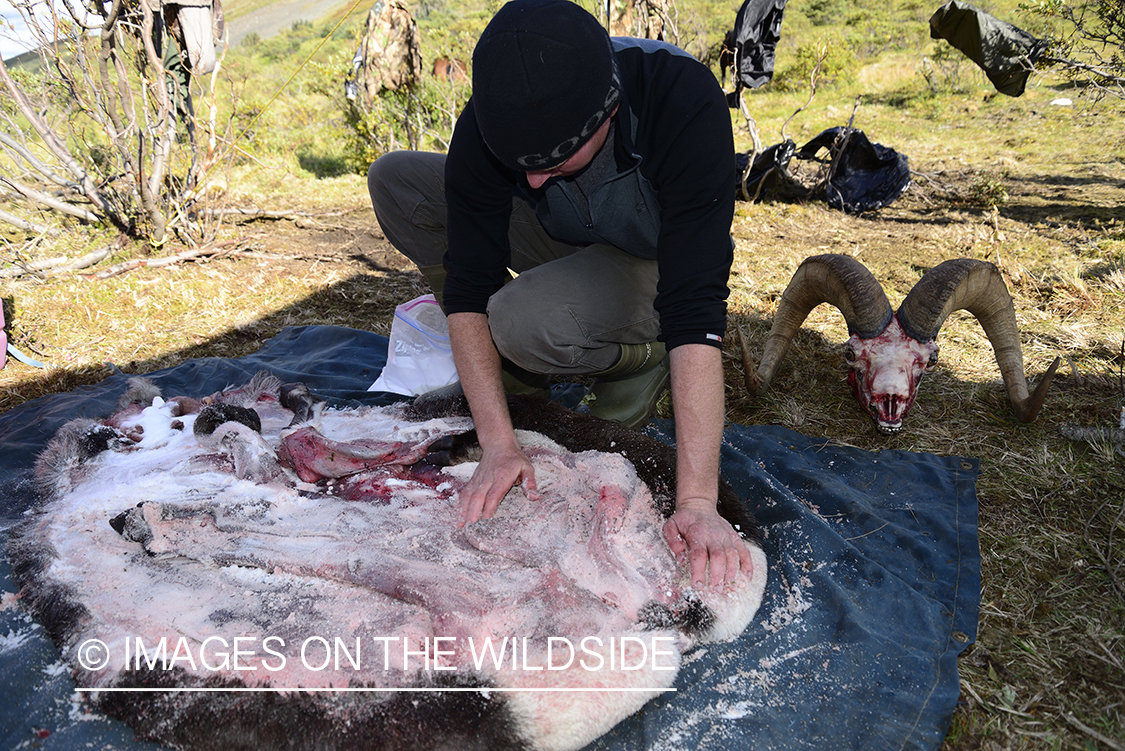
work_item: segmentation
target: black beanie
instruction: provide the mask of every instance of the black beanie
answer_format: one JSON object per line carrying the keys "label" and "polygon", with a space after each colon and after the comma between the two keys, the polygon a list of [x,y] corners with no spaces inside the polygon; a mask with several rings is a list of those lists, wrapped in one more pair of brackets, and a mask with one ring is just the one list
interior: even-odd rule
{"label": "black beanie", "polygon": [[518,171],[534,171],[556,167],[575,153],[609,117],[620,100],[621,83],[616,60],[608,34],[590,13],[568,0],[511,0],[499,9],[482,34],[473,54],[473,99],[477,123],[487,146],[505,166]]}

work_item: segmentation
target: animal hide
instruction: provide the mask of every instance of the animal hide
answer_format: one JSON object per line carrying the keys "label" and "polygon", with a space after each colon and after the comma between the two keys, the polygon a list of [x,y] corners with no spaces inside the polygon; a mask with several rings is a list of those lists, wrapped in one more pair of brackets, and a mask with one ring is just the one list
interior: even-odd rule
{"label": "animal hide", "polygon": [[[536,472],[541,499],[532,502],[513,488],[494,518],[456,528],[457,495],[476,465],[463,459],[474,438],[463,404],[325,410],[305,389],[259,374],[249,384],[201,399],[163,399],[138,379],[110,419],[67,423],[43,452],[35,469],[45,500],[14,532],[8,549],[22,601],[46,626],[94,706],[127,722],[139,735],[177,748],[578,749],[673,685],[683,652],[699,642],[734,639],[748,625],[761,601],[767,571],[752,518],[725,487],[721,509],[741,529],[754,560],[754,574],[723,590],[694,591],[660,534],[674,479],[669,449],[652,438],[542,402],[513,403],[514,420],[555,434],[518,433]],[[578,450],[608,443],[608,451]]]}

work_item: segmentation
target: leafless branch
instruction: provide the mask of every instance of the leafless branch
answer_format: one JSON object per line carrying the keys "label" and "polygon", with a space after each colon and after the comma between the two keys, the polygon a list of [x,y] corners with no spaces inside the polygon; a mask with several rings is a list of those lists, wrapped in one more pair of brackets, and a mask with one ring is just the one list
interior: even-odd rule
{"label": "leafless branch", "polygon": [[7,185],[28,199],[47,207],[78,218],[86,222],[96,223],[99,219],[98,215],[49,195],[8,177],[0,175],[0,183]]}
{"label": "leafless branch", "polygon": [[740,111],[746,121],[746,126],[752,139],[753,149],[749,155],[747,166],[743,173],[740,184],[741,194],[745,200],[752,202],[756,200],[761,190],[764,181],[760,181],[753,197],[748,195],[747,181],[757,157],[762,151],[762,146],[756,121],[751,114],[745,100],[743,91],[740,87],[738,92]]}
{"label": "leafless branch", "polygon": [[60,257],[32,262],[18,263],[12,267],[0,270],[0,278],[12,278],[24,275],[46,276],[84,269],[94,265],[105,259],[120,245],[120,240],[75,260],[64,257]]}
{"label": "leafless branch", "polygon": [[[30,202],[89,221],[110,222],[122,232],[144,236],[159,245],[172,229],[187,245],[197,245],[214,236],[215,226],[196,223],[198,174],[230,156],[215,153],[214,79],[212,75],[209,127],[211,147],[201,160],[194,137],[188,138],[191,166],[185,176],[168,177],[176,148],[176,106],[180,96],[190,96],[178,79],[172,96],[172,78],[157,50],[162,20],[159,0],[65,0],[51,18],[36,17],[20,6],[31,35],[37,40],[44,64],[42,90],[21,89],[22,78],[15,78],[0,64],[0,89],[11,95],[17,114],[0,121],[0,156],[7,156],[17,170],[5,182]],[[39,183],[48,181],[74,192],[68,196],[48,194]],[[181,127],[194,134],[195,121],[188,103]],[[13,119],[18,117],[35,144],[25,142]],[[94,37],[76,30],[75,24],[98,32]],[[86,126],[92,120],[100,134]]]}
{"label": "leafless branch", "polygon": [[16,227],[26,232],[31,232],[39,234],[52,233],[58,232],[55,229],[26,220],[2,210],[0,210],[0,221]]}
{"label": "leafless branch", "polygon": [[[153,225],[152,235],[155,242],[163,242],[165,233],[165,219],[158,206],[155,197],[159,192],[159,186],[163,182],[174,135],[174,125],[172,121],[172,107],[164,81],[167,73],[155,49],[152,38],[153,24],[153,12],[149,4],[150,0],[141,0],[140,5],[144,17],[142,39],[144,48],[149,64],[156,73],[156,84],[151,86],[156,97],[158,118],[155,125],[154,150],[151,172],[146,183],[143,178],[139,180],[142,204]],[[143,149],[144,139],[138,139],[139,144]]]}
{"label": "leafless branch", "polygon": [[810,93],[807,101],[790,115],[783,124],[781,128],[782,141],[789,140],[786,130],[791,120],[810,105],[816,94],[817,83],[822,66],[827,57],[829,49],[828,44],[823,44],[818,51],[816,62],[810,74]]}
{"label": "leafless branch", "polygon": [[59,186],[72,189],[80,187],[75,182],[69,181],[58,175],[48,166],[43,163],[36,157],[23,145],[5,133],[0,132],[0,142],[15,152],[40,174]]}
{"label": "leafless branch", "polygon": [[148,259],[137,259],[126,261],[94,274],[82,275],[89,279],[103,279],[118,275],[140,268],[156,268],[174,265],[188,261],[227,255],[235,251],[240,240],[230,240],[184,251],[172,255]]}
{"label": "leafless branch", "polygon": [[51,128],[47,126],[12,78],[2,60],[0,60],[0,80],[8,91],[20,112],[24,115],[48,148],[59,159],[81,188],[84,195],[98,211],[109,216],[108,205],[86,170],[70,152]]}
{"label": "leafless branch", "polygon": [[818,191],[827,191],[831,186],[831,182],[840,161],[837,157],[844,152],[854,132],[854,122],[860,101],[858,96],[853,105],[853,109],[847,125],[841,133],[837,135],[831,148],[828,163],[821,176],[813,189],[814,193]]}

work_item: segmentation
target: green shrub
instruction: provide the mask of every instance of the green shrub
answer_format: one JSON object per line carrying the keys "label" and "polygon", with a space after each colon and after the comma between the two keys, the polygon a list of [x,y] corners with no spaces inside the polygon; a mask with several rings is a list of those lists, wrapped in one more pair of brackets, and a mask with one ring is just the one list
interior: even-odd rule
{"label": "green shrub", "polygon": [[977,83],[979,71],[961,52],[942,40],[933,45],[930,54],[922,57],[918,67],[918,72],[927,82],[929,94],[933,96],[964,93]]}
{"label": "green shrub", "polygon": [[342,118],[344,150],[343,161],[356,173],[365,174],[371,162],[388,151],[405,148],[445,152],[457,117],[467,101],[470,93],[468,84],[452,84],[425,78],[422,82],[411,89],[383,92],[366,110],[355,101],[344,101]]}
{"label": "green shrub", "polygon": [[288,31],[261,42],[257,46],[255,53],[263,55],[271,62],[275,63],[285,61],[294,56],[299,52],[303,44],[314,39],[318,41],[325,35],[320,30],[315,28],[312,22],[305,20],[296,20]]}
{"label": "green shrub", "polygon": [[847,38],[858,57],[865,59],[874,58],[885,52],[895,50],[916,49],[921,41],[929,38],[928,23],[908,22],[892,14],[891,9],[885,7],[877,9],[864,9],[849,15],[845,22]]}
{"label": "green shrub", "polygon": [[853,5],[846,0],[810,0],[803,8],[804,14],[814,26],[826,26],[840,23]]}
{"label": "green shrub", "polygon": [[819,38],[814,42],[806,42],[797,47],[793,62],[780,71],[774,79],[773,86],[780,91],[797,91],[808,88],[811,74],[818,65],[817,86],[830,85],[839,82],[853,80],[859,69],[859,61],[851,44],[843,35],[837,33]]}
{"label": "green shrub", "polygon": [[447,82],[434,79],[424,70],[422,80],[409,89],[383,92],[368,105],[345,97],[344,82],[351,74],[352,56],[341,52],[324,64],[313,63],[308,92],[319,96],[333,116],[325,118],[325,123],[338,143],[342,162],[350,172],[365,174],[371,162],[388,151],[406,148],[436,151],[446,151],[455,119],[468,100],[470,88],[467,82]]}
{"label": "green shrub", "polygon": [[1007,202],[1010,196],[1006,186],[1001,179],[984,173],[980,173],[974,177],[973,181],[969,188],[968,199],[970,203],[982,206],[986,208],[992,208]]}

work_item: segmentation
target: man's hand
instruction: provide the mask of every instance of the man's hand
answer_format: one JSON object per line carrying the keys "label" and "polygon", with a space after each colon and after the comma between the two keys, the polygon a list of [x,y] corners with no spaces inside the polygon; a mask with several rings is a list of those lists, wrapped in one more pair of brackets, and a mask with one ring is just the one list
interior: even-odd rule
{"label": "man's hand", "polygon": [[474,421],[476,430],[483,452],[481,460],[469,481],[461,493],[458,512],[458,527],[492,516],[509,490],[521,482],[529,500],[538,500],[533,467],[518,444],[512,426],[502,385],[500,356],[492,340],[486,315],[477,313],[453,313],[448,318],[452,348],[457,369]]}
{"label": "man's hand", "polygon": [[694,587],[702,588],[705,582],[711,586],[728,585],[732,583],[740,570],[749,578],[753,572],[753,565],[748,548],[730,524],[719,515],[712,502],[702,499],[687,499],[677,502],[676,510],[663,527],[664,536],[672,552],[678,556],[686,551],[689,559],[691,578]]}
{"label": "man's hand", "polygon": [[753,572],[749,550],[729,523],[718,514],[716,506],[724,412],[723,407],[724,387],[720,349],[702,344],[686,344],[675,348],[670,352],[673,407],[676,419],[677,465],[677,492],[676,511],[664,526],[664,535],[672,552],[678,556],[687,551],[693,586],[731,584],[740,570],[749,575]]}
{"label": "man's hand", "polygon": [[473,523],[480,519],[492,517],[503,499],[512,488],[522,482],[524,492],[530,500],[539,500],[533,466],[518,445],[502,450],[486,451],[468,483],[460,494],[458,527]]}

